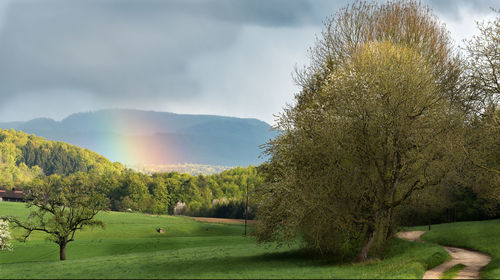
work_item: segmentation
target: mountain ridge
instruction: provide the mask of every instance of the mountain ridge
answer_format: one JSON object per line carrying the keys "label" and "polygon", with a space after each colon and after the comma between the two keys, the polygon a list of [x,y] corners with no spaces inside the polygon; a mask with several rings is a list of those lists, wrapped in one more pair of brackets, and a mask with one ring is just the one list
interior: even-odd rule
{"label": "mountain ridge", "polygon": [[259,146],[265,143],[276,134],[266,122],[253,118],[242,118],[212,115],[201,115],[179,114],[168,112],[148,111],[129,109],[106,109],[102,110],[76,113],[58,121],[48,118],[38,118],[24,122],[8,122],[0,123],[0,128],[7,129],[11,128],[44,137],[50,140],[62,141],[89,149],[103,155],[113,161],[118,161],[128,164],[181,164],[188,163],[233,166],[243,166],[259,164],[263,160],[258,158],[261,153]]}

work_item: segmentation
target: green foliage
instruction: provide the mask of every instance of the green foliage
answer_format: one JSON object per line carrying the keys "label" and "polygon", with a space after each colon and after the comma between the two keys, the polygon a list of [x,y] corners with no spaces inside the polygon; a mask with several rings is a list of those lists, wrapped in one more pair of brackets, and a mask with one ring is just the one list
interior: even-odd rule
{"label": "green foliage", "polygon": [[123,167],[120,163],[111,163],[105,158],[89,150],[80,148],[66,143],[45,140],[44,138],[26,134],[20,131],[0,129],[0,186],[12,187],[19,186],[30,183],[33,179],[42,174],[47,175],[57,174],[62,175],[67,175],[78,172],[86,172],[100,174],[114,172],[120,173]]}
{"label": "green foliage", "polygon": [[462,264],[458,264],[445,271],[443,274],[440,278],[441,279],[454,279],[461,270],[466,267],[466,266]]}
{"label": "green foliage", "polygon": [[[424,243],[395,240],[387,254],[382,260],[363,264],[349,265],[340,265],[313,257],[295,245],[291,247],[275,248],[256,245],[252,238],[243,238],[243,225],[201,223],[185,217],[153,216],[134,213],[104,212],[96,216],[107,225],[104,229],[98,228],[80,231],[78,235],[78,242],[68,244],[68,260],[60,263],[56,246],[44,240],[45,235],[41,233],[34,233],[29,243],[14,242],[15,251],[0,253],[0,278],[133,278],[266,278],[382,278],[421,278],[425,270],[445,260],[447,254],[440,246]],[[10,215],[25,216],[29,213],[21,203],[12,203],[0,202],[0,212]],[[160,234],[154,230],[159,227],[165,228],[165,234]]]}
{"label": "green foliage", "polygon": [[164,182],[160,180],[155,181],[155,179],[153,179],[153,181],[150,185],[153,201],[152,211],[151,212],[155,214],[168,213],[168,209],[170,204],[171,204],[171,195],[170,195]]}
{"label": "green foliage", "polygon": [[[156,173],[150,176],[127,169],[120,174],[103,174],[101,181],[102,187],[111,201],[111,209],[124,211],[129,209],[136,211],[158,214],[177,214],[226,218],[244,218],[246,193],[247,187],[249,194],[249,217],[253,218],[256,206],[255,190],[261,186],[263,180],[256,167],[250,166],[246,168],[240,167],[224,171],[219,174],[194,176],[189,174],[176,172],[164,173]],[[174,209],[178,202],[186,204],[186,208],[175,212]]]}
{"label": "green foliage", "polygon": [[491,199],[487,199],[478,193],[473,186],[463,184],[464,180],[447,182],[445,179],[441,184],[418,193],[412,199],[402,206],[398,214],[398,220],[400,225],[407,226],[413,226],[464,221],[472,221],[490,219],[494,217],[498,217],[499,210],[499,205],[497,201]]}
{"label": "green foliage", "polygon": [[13,216],[0,217],[12,223],[16,226],[25,230],[24,237],[25,242],[35,230],[47,233],[47,239],[59,245],[60,249],[60,260],[66,260],[66,247],[68,243],[74,241],[75,233],[84,228],[98,226],[103,226],[103,222],[95,219],[94,218],[99,212],[107,207],[107,201],[103,194],[98,188],[97,177],[82,173],[76,173],[63,178],[58,175],[53,175],[39,179],[34,180],[33,184],[30,188],[27,197],[28,202],[26,205],[30,210],[27,219]]}
{"label": "green foliage", "polygon": [[403,207],[400,219],[404,225],[420,225],[430,223],[439,223],[461,221],[483,220],[498,216],[500,212],[500,173],[496,171],[500,170],[500,110],[491,108],[485,110],[482,114],[474,117],[471,121],[467,123],[465,128],[467,132],[464,137],[463,146],[456,149],[455,153],[446,159],[445,165],[450,167],[438,185],[420,192]]}
{"label": "green foliage", "polygon": [[474,122],[470,130],[468,141],[469,139],[467,154],[471,164],[471,172],[467,173],[468,177],[473,178],[473,183],[474,189],[478,194],[487,199],[491,199],[500,202],[500,107],[494,109],[491,107],[484,112],[484,114]]}

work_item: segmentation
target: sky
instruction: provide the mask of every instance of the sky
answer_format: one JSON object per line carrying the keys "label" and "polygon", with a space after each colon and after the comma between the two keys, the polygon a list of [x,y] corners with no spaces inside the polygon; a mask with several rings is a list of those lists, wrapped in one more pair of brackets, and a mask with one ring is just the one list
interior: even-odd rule
{"label": "sky", "polygon": [[[287,103],[291,103],[298,90],[292,76],[295,67],[302,67],[308,63],[308,48],[314,45],[315,39],[321,32],[323,20],[351,1],[315,0],[53,0],[0,0],[0,122],[28,120],[39,117],[49,117],[59,121],[72,113],[91,111],[108,108],[124,108],[192,114],[210,114],[260,119],[272,124],[274,117]],[[489,7],[500,8],[500,0],[424,0],[446,26],[457,44],[476,33],[475,21],[492,20],[496,15]]]}

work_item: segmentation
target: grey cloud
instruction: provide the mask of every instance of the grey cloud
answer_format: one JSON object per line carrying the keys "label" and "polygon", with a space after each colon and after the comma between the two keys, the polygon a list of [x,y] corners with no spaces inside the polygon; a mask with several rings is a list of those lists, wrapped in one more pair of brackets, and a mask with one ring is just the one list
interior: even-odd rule
{"label": "grey cloud", "polygon": [[155,13],[163,13],[167,11],[179,14],[188,14],[198,17],[207,17],[212,19],[242,24],[254,24],[264,26],[292,26],[318,22],[314,11],[314,0],[253,0],[249,1],[237,0],[150,0],[143,1],[131,0],[109,0],[105,1],[91,0],[89,3],[102,6],[114,12],[145,15],[148,16]]}
{"label": "grey cloud", "polygon": [[458,19],[459,15],[459,9],[464,8],[472,12],[479,13],[487,13],[491,12],[490,7],[496,8],[500,8],[500,2],[497,0],[473,0],[475,1],[467,0],[428,0],[424,2],[427,2],[436,12]]}
{"label": "grey cloud", "polygon": [[237,26],[229,25],[221,25],[200,17],[195,21],[167,10],[164,15],[157,14],[149,17],[121,17],[116,14],[105,12],[94,6],[71,4],[75,2],[54,2],[38,1],[33,3],[14,3],[10,8],[4,31],[0,36],[0,82],[3,94],[50,88],[76,88],[102,94],[134,95],[138,93],[168,91],[174,95],[178,92],[196,91],[196,81],[190,81],[185,68],[185,61],[200,54],[230,45],[236,35]]}
{"label": "grey cloud", "polygon": [[[59,114],[66,114],[70,107],[80,110],[119,106],[124,107],[159,109],[157,104],[182,104],[186,108],[203,98],[217,100],[222,104],[233,105],[226,97],[234,95],[236,100],[245,94],[252,94],[249,89],[233,87],[229,90],[220,84],[227,84],[226,79],[235,79],[232,86],[244,79],[233,74],[237,72],[245,76],[260,78],[254,57],[259,55],[259,48],[265,44],[268,53],[261,56],[271,58],[263,62],[272,64],[273,52],[288,53],[292,64],[302,59],[296,53],[306,52],[304,44],[298,36],[302,31],[319,30],[325,17],[333,14],[341,7],[353,1],[313,0],[72,0],[0,0],[0,121],[9,115],[13,118],[21,119],[23,109],[14,110],[5,106],[19,106],[25,100],[47,100],[53,102],[60,100],[60,105],[66,108]],[[489,6],[498,6],[497,0],[479,0],[471,4],[465,0],[428,0],[432,8],[439,12],[458,15],[458,6],[487,11]],[[252,33],[252,41],[247,41],[249,28],[255,30],[273,30],[266,35]],[[281,72],[272,77],[264,77],[266,81],[277,81],[286,82]],[[271,84],[271,88],[290,90],[287,84]],[[254,70],[239,69],[235,72],[225,68],[229,64]],[[281,33],[280,31],[293,31],[282,37],[268,35]],[[243,108],[242,113],[249,117],[253,112],[248,108]],[[36,110],[37,104],[33,103],[24,110]],[[38,115],[45,116],[44,106],[40,106]],[[273,105],[279,109],[288,100],[284,100],[279,104]],[[76,92],[86,92],[80,101]],[[281,49],[274,49],[272,45],[279,45]],[[212,96],[204,96],[208,91]],[[269,117],[255,116],[264,119]],[[287,69],[288,65],[279,70]],[[65,91],[70,92],[64,97]],[[232,63],[236,59],[240,62]]]}
{"label": "grey cloud", "polygon": [[[17,0],[11,1],[0,37],[0,96],[5,100],[30,92],[71,89],[94,93],[97,98],[110,101],[114,98],[128,99],[177,98],[189,98],[197,95],[202,90],[197,79],[187,69],[189,62],[212,52],[220,52],[234,44],[243,25],[254,25],[270,27],[286,27],[318,23],[310,2],[304,1],[274,0],[233,1],[229,0],[173,0],[169,1],[149,0],[86,0],[78,1],[56,0]],[[205,69],[210,72],[217,69]]]}

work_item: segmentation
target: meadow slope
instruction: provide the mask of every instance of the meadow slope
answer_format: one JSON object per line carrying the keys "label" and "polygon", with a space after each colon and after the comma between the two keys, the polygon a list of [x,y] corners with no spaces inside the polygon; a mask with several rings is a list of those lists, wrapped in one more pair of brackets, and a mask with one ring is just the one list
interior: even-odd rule
{"label": "meadow slope", "polygon": [[[86,230],[77,234],[76,241],[69,244],[67,253],[69,260],[62,262],[58,260],[58,246],[47,241],[44,235],[37,233],[26,243],[14,242],[14,252],[0,252],[0,278],[420,278],[427,269],[440,263],[448,257],[440,246],[400,240],[395,240],[384,259],[363,264],[336,264],[329,261],[319,260],[304,252],[297,246],[276,248],[272,246],[261,246],[256,244],[253,238],[242,237],[243,226],[238,224],[216,224],[199,222],[187,217],[155,216],[133,213],[106,212],[98,216],[107,223],[105,228]],[[26,215],[27,211],[23,204],[17,203],[0,202],[0,215]],[[163,235],[155,231],[159,226],[167,230]]]}

